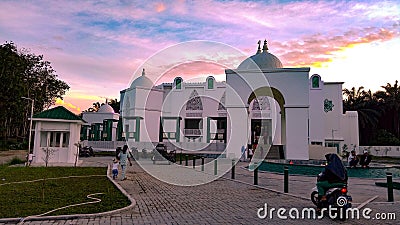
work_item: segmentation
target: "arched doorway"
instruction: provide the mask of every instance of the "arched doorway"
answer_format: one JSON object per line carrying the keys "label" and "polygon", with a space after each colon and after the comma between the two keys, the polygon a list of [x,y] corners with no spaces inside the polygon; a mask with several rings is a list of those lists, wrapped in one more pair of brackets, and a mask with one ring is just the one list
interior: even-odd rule
{"label": "arched doorway", "polygon": [[[255,151],[256,149],[260,150],[258,142],[261,138],[264,145],[262,148],[262,153],[255,154],[262,159],[266,158],[275,159],[285,159],[284,147],[286,143],[286,133],[285,131],[286,125],[284,105],[285,105],[285,100],[281,92],[277,89],[273,87],[260,87],[253,91],[248,98],[247,103],[249,107],[248,113],[249,135],[248,147],[249,151]],[[279,109],[278,111],[276,105],[278,105]]]}
{"label": "arched doorway", "polygon": [[285,159],[292,160],[309,160],[308,131],[309,105],[309,68],[277,68],[275,69],[251,70],[225,70],[227,83],[226,98],[226,105],[228,117],[228,141],[227,150],[236,156],[240,155],[240,147],[248,145],[249,133],[247,130],[250,125],[248,119],[248,111],[249,103],[257,96],[268,96],[274,99],[279,105],[281,110],[282,130],[281,128],[283,146],[285,154]]}

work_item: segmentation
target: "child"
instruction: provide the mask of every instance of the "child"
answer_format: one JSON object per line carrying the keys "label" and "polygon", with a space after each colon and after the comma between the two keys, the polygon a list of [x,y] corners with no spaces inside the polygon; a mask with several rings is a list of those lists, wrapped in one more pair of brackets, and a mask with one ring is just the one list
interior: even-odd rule
{"label": "child", "polygon": [[118,167],[119,163],[117,159],[113,159],[112,172],[114,181],[117,177],[118,175]]}
{"label": "child", "polygon": [[28,166],[30,166],[33,160],[33,156],[34,158],[35,156],[31,151],[28,155]]}

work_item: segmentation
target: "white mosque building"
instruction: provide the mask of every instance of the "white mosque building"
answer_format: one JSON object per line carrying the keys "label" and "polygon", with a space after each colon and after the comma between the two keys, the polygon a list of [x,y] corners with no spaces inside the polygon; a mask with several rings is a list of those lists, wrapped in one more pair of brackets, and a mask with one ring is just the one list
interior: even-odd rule
{"label": "white mosque building", "polygon": [[[318,74],[309,75],[310,68],[285,68],[277,57],[269,53],[266,40],[262,49],[259,44],[257,53],[243,61],[236,69],[225,69],[226,81],[218,83],[213,76],[209,76],[205,81],[200,83],[186,82],[180,77],[176,77],[172,83],[165,83],[155,86],[143,70],[142,75],[132,82],[130,87],[120,92],[122,122],[124,131],[123,136],[131,146],[135,146],[139,149],[149,149],[157,143],[163,142],[171,149],[180,149],[191,151],[225,152],[226,156],[239,158],[244,149],[255,149],[259,140],[271,146],[266,158],[278,158],[290,160],[307,160],[311,158],[319,158],[329,151],[340,152],[346,145],[349,149],[358,147],[358,112],[347,112],[343,115],[342,82],[324,82]],[[113,124],[119,119],[112,117],[109,122]]]}

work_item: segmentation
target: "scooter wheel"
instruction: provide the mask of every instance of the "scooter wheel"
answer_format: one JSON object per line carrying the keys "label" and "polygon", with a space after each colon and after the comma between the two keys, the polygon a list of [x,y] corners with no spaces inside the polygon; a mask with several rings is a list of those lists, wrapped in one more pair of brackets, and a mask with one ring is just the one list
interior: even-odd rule
{"label": "scooter wheel", "polygon": [[311,194],[311,200],[315,206],[318,206],[318,192],[317,191],[313,191]]}

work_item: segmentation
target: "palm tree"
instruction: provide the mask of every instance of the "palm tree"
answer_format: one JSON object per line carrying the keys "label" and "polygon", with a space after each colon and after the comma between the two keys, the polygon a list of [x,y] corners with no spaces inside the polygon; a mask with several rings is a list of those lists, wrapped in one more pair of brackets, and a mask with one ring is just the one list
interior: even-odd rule
{"label": "palm tree", "polygon": [[345,94],[345,98],[343,103],[343,107],[344,111],[358,111],[359,122],[360,128],[373,127],[377,127],[381,113],[377,106],[377,101],[373,94],[372,94],[370,90],[366,91],[365,92],[364,87],[361,86],[356,90],[354,86],[351,90],[345,89],[343,91],[344,96]]}
{"label": "palm tree", "polygon": [[393,86],[389,83],[385,86],[381,86],[385,91],[377,91],[374,95],[378,100],[379,103],[385,111],[384,117],[382,117],[382,125],[394,134],[398,138],[400,138],[400,123],[399,119],[400,115],[400,87],[397,80]]}
{"label": "palm tree", "polygon": [[115,113],[119,113],[120,109],[120,102],[116,99],[110,99],[110,101],[108,103],[114,110]]}
{"label": "palm tree", "polygon": [[358,111],[358,117],[360,137],[360,144],[368,144],[374,132],[377,127],[382,113],[378,107],[376,98],[372,94],[370,90],[366,91],[364,89],[362,86],[357,89],[354,87],[350,89],[344,89],[343,92],[345,98],[343,102],[343,106],[344,112],[349,111]]}

